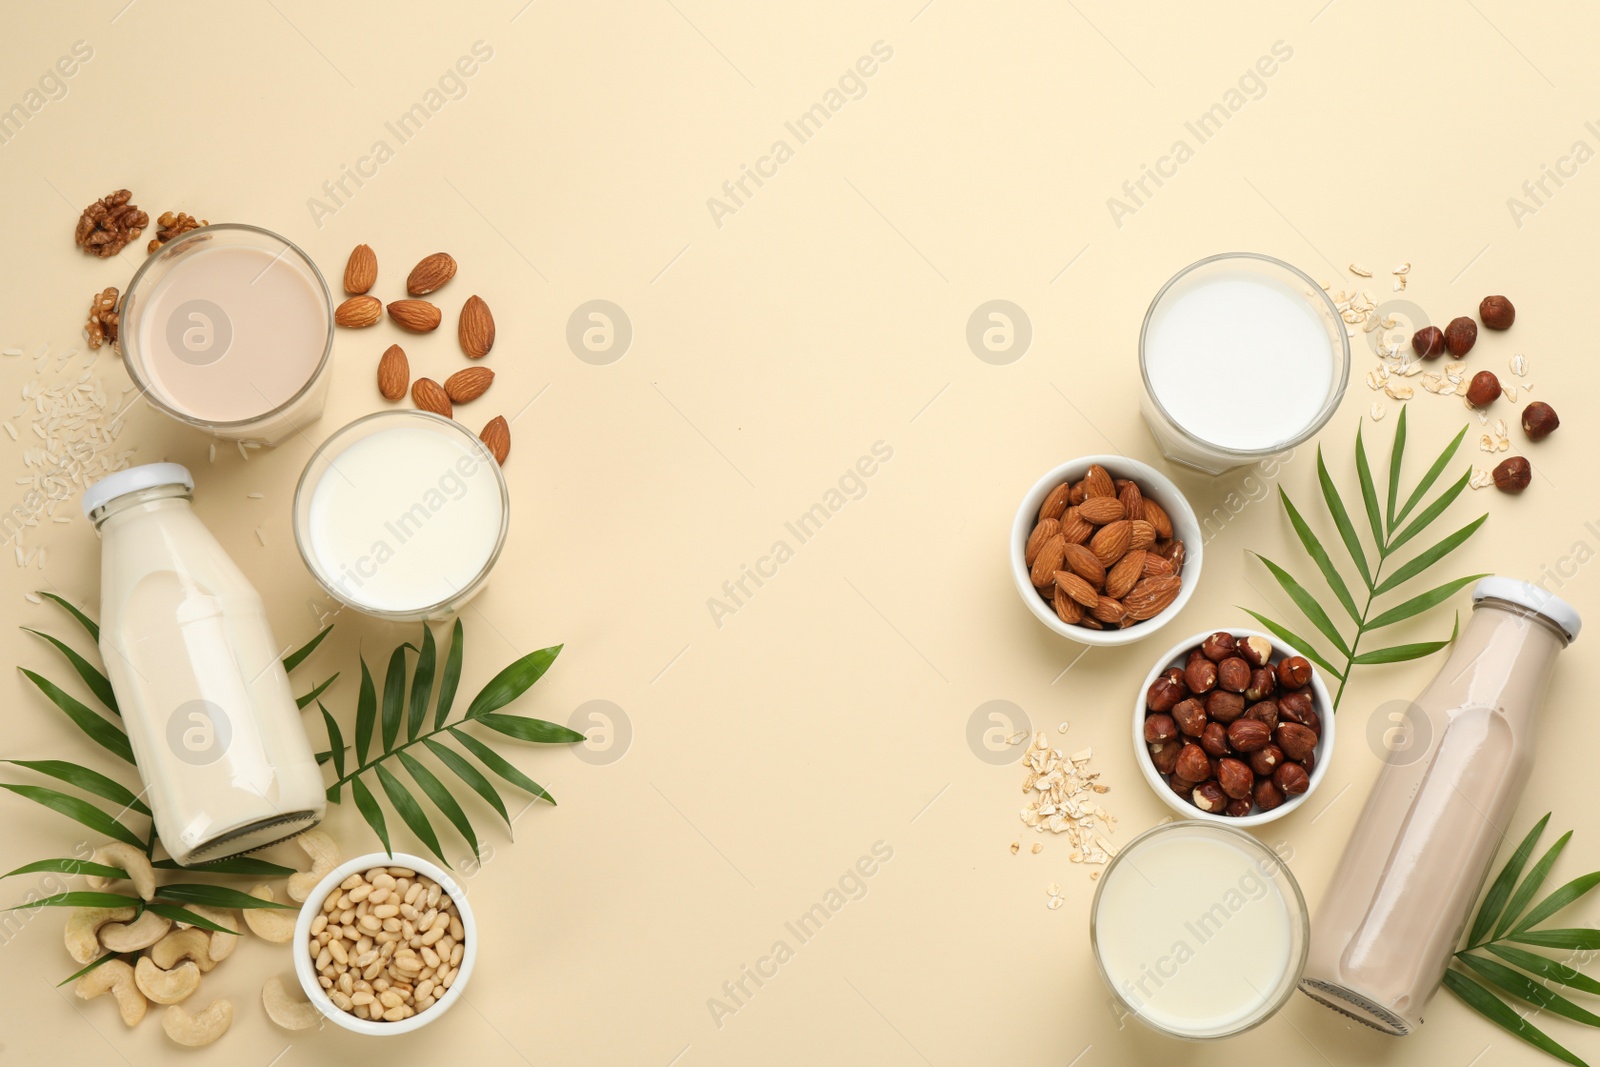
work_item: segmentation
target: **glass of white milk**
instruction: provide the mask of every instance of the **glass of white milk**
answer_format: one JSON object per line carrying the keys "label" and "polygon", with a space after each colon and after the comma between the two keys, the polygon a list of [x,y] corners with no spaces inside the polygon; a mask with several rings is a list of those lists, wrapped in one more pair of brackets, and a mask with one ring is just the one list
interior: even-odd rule
{"label": "glass of white milk", "polygon": [[172,240],[150,255],[134,276],[120,304],[119,343],[129,375],[152,406],[175,419],[220,437],[272,446],[320,417],[325,399],[334,328],[331,296],[319,269],[297,246],[268,230],[241,224],[220,224],[190,231]]}
{"label": "glass of white milk", "polygon": [[1257,253],[1225,253],[1200,260],[1179,272],[1158,292],[1146,314],[1140,335],[1141,413],[1168,459],[1214,474],[1292,449],[1309,439],[1329,420],[1345,392],[1350,366],[1349,334],[1333,301],[1312,278],[1285,262]]}
{"label": "glass of white milk", "polygon": [[1166,1035],[1191,1039],[1222,1038],[1246,1031],[1275,1014],[1293,994],[1306,962],[1310,920],[1298,885],[1281,858],[1248,834],[1230,827],[1192,821],[1173,821],[1144,832],[1121,849],[1100,877],[1091,911],[1090,936],[1097,965],[1121,1012]]}
{"label": "glass of white milk", "polygon": [[504,545],[509,519],[509,496],[499,465],[485,444],[459,423],[426,411],[395,409],[364,416],[336,432],[311,457],[296,490],[294,513],[296,543],[309,571],[333,598],[364,613],[399,622],[443,617],[455,611],[483,587]]}

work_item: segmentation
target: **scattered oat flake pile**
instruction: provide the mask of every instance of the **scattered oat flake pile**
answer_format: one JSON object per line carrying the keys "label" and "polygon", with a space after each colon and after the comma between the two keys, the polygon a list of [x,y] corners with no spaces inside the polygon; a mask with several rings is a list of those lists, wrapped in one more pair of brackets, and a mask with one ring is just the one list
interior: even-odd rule
{"label": "scattered oat flake pile", "polygon": [[[1086,747],[1069,755],[1051,746],[1045,733],[1041,731],[1036,735],[1021,762],[1026,771],[1021,790],[1029,796],[1020,813],[1021,822],[1040,833],[1064,834],[1071,850],[1069,856],[1070,862],[1100,865],[1107,864],[1119,849],[1104,836],[1115,831],[1116,820],[1098,801],[1099,796],[1109,792],[1110,787],[1099,782],[1100,772],[1088,770],[1093,750]],[[1060,900],[1059,891],[1047,894],[1051,899]],[[1012,842],[1012,853],[1019,851],[1020,842]],[[1038,852],[1043,849],[1036,843],[1031,851]]]}

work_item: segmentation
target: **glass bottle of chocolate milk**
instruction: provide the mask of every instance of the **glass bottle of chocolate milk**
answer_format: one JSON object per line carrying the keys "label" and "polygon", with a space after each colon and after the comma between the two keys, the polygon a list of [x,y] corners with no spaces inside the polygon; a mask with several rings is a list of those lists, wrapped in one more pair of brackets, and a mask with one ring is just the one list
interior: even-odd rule
{"label": "glass bottle of chocolate milk", "polygon": [[1388,1034],[1403,1035],[1414,1032],[1458,945],[1497,852],[1514,834],[1508,824],[1532,767],[1534,721],[1558,653],[1577,636],[1581,619],[1571,606],[1534,585],[1493,576],[1475,586],[1473,613],[1439,674],[1394,726],[1410,733],[1412,745],[1390,748],[1382,771],[1313,920],[1309,957],[1300,988],[1313,999]]}

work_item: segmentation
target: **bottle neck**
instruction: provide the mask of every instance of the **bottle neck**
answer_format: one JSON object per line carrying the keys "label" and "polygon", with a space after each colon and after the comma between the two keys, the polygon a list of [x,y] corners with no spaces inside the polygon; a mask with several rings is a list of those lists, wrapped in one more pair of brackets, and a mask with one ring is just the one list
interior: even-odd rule
{"label": "bottle neck", "polygon": [[1475,612],[1484,609],[1501,612],[1531,621],[1541,627],[1555,638],[1560,649],[1564,649],[1571,641],[1565,629],[1548,617],[1525,605],[1493,597],[1486,597],[1474,603],[1473,607]]}
{"label": "bottle neck", "polygon": [[148,488],[125,494],[108,501],[91,513],[90,518],[97,530],[102,530],[107,522],[114,517],[136,511],[144,511],[159,506],[176,506],[189,507],[192,501],[192,491],[180,484],[173,484]]}

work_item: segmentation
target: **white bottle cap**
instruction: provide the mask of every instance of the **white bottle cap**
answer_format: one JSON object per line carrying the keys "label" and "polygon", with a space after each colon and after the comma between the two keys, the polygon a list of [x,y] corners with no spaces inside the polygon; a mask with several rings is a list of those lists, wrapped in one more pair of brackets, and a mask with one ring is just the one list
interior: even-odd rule
{"label": "white bottle cap", "polygon": [[134,467],[113,473],[91,484],[85,491],[82,498],[82,508],[86,517],[91,516],[94,511],[115,499],[133,492],[169,485],[181,485],[192,492],[194,485],[192,475],[186,467],[175,463],[155,463]]}
{"label": "white bottle cap", "polygon": [[1499,599],[1522,606],[1547,618],[1567,634],[1569,642],[1576,639],[1582,625],[1580,615],[1572,605],[1537,585],[1503,576],[1492,576],[1481,580],[1475,587],[1472,595],[1474,603],[1485,598]]}

